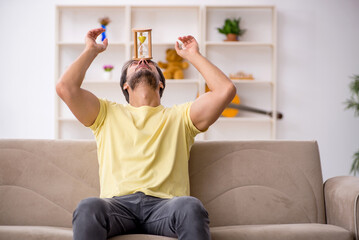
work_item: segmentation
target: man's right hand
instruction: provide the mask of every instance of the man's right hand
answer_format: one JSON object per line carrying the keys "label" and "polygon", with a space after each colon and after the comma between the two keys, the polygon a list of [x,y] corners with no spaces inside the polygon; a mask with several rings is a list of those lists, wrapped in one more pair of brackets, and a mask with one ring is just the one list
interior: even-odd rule
{"label": "man's right hand", "polygon": [[100,44],[96,42],[96,38],[102,33],[106,30],[103,28],[97,28],[89,31],[86,36],[85,41],[86,46],[86,50],[90,50],[95,52],[97,54],[102,52],[105,51],[108,45],[108,39],[106,38],[103,42],[103,44]]}

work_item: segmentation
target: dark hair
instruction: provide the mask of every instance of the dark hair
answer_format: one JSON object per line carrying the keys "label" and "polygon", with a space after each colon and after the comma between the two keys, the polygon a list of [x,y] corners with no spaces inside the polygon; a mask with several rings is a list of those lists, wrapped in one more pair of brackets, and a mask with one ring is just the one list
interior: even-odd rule
{"label": "dark hair", "polygon": [[[127,71],[130,66],[135,60],[130,60],[126,62],[122,68],[121,78],[120,79],[120,83],[121,89],[124,95],[127,102],[129,103],[129,94],[127,90],[122,88],[124,84],[127,80]],[[153,63],[155,66],[159,75],[160,80],[163,84],[163,88],[160,88],[159,93],[161,98],[165,87],[165,78],[161,70],[156,63],[152,61],[147,61]]]}

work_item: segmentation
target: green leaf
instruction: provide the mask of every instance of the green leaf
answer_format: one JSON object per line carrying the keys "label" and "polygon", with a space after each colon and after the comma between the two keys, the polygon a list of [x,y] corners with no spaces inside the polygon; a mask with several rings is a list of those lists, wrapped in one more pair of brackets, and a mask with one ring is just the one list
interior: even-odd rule
{"label": "green leaf", "polygon": [[217,28],[218,31],[223,34],[227,34],[232,33],[240,36],[244,34],[245,30],[240,28],[240,22],[241,18],[240,17],[237,19],[228,19],[230,18],[225,19],[225,22],[222,28]]}
{"label": "green leaf", "polygon": [[353,78],[353,80],[350,84],[350,86],[349,86],[352,93],[352,94],[357,95],[359,95],[359,75],[355,75],[351,77]]}
{"label": "green leaf", "polygon": [[[350,87],[351,94],[350,98],[346,101],[345,100],[346,108],[344,109],[352,109],[354,110],[354,114],[355,116],[359,116],[359,75],[354,75],[351,77],[353,80],[349,85],[349,89]],[[359,151],[357,151],[353,156],[353,162],[351,168],[350,173],[353,173],[355,177],[357,172],[358,174],[359,172]]]}
{"label": "green leaf", "polygon": [[240,30],[238,35],[241,36],[246,32],[246,29],[241,29],[243,30]]}
{"label": "green leaf", "polygon": [[238,19],[233,19],[234,25],[238,26],[236,27],[239,28],[240,18]]}
{"label": "green leaf", "polygon": [[227,34],[230,33],[234,32],[232,31],[232,27],[231,24],[229,24],[225,26],[225,30]]}
{"label": "green leaf", "polygon": [[358,174],[359,172],[359,151],[355,153],[354,154],[353,156],[354,160],[351,167],[350,173],[353,173],[355,177],[357,172]]}
{"label": "green leaf", "polygon": [[223,34],[226,34],[224,30],[225,29],[217,28],[218,31]]}
{"label": "green leaf", "polygon": [[351,96],[345,103],[346,107],[345,109],[352,109],[354,110],[354,114],[355,116],[359,116],[359,75],[354,75],[350,78],[353,78],[353,80],[349,85]]}

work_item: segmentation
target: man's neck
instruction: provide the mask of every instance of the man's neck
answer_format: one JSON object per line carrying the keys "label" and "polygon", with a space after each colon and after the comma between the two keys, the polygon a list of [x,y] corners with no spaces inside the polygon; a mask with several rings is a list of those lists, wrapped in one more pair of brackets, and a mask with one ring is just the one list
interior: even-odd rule
{"label": "man's neck", "polygon": [[147,106],[156,107],[160,105],[160,97],[158,91],[157,91],[146,85],[140,85],[136,86],[136,88],[130,93],[129,102],[131,106],[136,107]]}

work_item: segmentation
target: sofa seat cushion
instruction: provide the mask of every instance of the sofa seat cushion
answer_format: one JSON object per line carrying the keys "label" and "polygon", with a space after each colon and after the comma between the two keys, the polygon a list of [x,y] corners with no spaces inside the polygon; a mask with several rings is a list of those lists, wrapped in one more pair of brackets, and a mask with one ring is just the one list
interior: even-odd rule
{"label": "sofa seat cushion", "polygon": [[306,240],[310,239],[323,240],[354,240],[354,236],[350,232],[343,228],[337,226],[325,224],[313,224],[310,223],[306,224],[288,224],[254,225],[222,226],[224,227],[212,227],[211,230],[212,240],[231,240],[235,239],[248,240],[274,240],[272,239],[281,240]]}
{"label": "sofa seat cushion", "polygon": [[[311,239],[322,240],[354,240],[354,236],[348,231],[338,226],[323,224],[276,224],[274,225],[245,225],[235,226],[213,227],[211,229],[212,240],[231,240],[235,239],[250,240],[255,240],[259,239],[264,240],[270,240],[274,239],[279,240],[306,240]],[[72,229],[70,228],[39,226],[0,226],[0,240],[17,240],[21,239],[34,240],[44,240],[48,239],[57,240],[72,240]],[[111,240],[175,240],[175,238],[151,235],[132,234],[134,235],[128,235],[118,236],[108,239]]]}
{"label": "sofa seat cushion", "polygon": [[31,240],[45,240],[49,239],[54,240],[72,240],[73,233],[72,232],[72,228],[55,227],[43,226],[6,226],[2,225],[0,228],[0,240],[18,240],[22,239]]}
{"label": "sofa seat cushion", "polygon": [[[47,239],[56,240],[72,240],[73,235],[72,228],[55,227],[41,226],[0,226],[0,240],[19,240],[23,239],[30,240],[49,240]],[[175,238],[171,238],[167,237],[151,235],[135,234],[131,235],[126,235],[113,237],[108,240],[176,240]]]}
{"label": "sofa seat cushion", "polygon": [[129,234],[131,235],[126,235],[113,237],[107,240],[177,240],[177,238],[173,238],[161,236],[152,235],[136,234]]}

